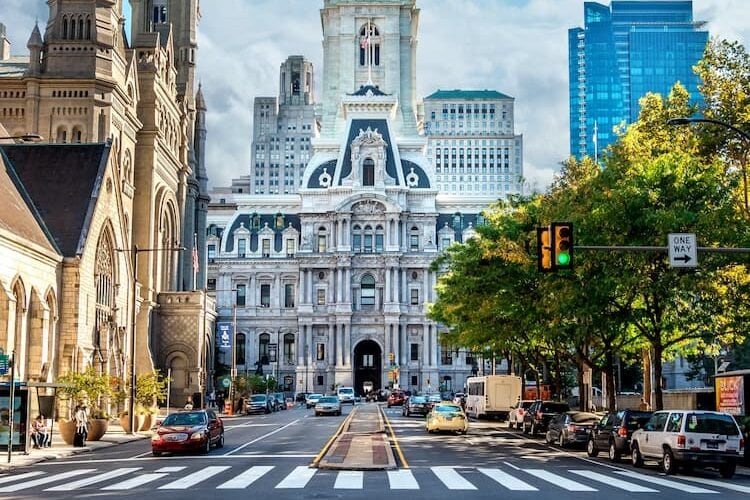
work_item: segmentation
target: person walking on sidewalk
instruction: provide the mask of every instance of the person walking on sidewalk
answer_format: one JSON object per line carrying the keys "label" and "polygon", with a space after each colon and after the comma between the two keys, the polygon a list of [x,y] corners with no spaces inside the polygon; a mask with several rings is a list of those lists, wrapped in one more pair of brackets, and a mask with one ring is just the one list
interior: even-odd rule
{"label": "person walking on sidewalk", "polygon": [[50,437],[46,423],[46,418],[41,414],[32,422],[32,436],[34,444],[34,448],[42,448],[50,446]]}
{"label": "person walking on sidewalk", "polygon": [[88,432],[88,413],[85,405],[80,405],[76,407],[74,418],[76,425],[76,430],[74,438],[74,447],[84,447]]}

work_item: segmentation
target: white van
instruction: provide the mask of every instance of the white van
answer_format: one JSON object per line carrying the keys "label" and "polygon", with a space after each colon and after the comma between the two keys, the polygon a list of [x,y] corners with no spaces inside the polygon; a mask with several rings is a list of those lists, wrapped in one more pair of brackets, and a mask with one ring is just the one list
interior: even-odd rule
{"label": "white van", "polygon": [[339,387],[337,390],[337,396],[340,403],[355,403],[355,393],[353,387]]}

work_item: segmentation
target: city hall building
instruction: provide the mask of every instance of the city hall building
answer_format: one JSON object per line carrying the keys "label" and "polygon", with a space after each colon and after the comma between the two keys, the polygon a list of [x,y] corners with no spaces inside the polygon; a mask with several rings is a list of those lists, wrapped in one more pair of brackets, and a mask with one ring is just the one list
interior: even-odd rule
{"label": "city hall building", "polygon": [[[487,201],[440,194],[434,167],[426,155],[428,141],[422,130],[423,117],[416,89],[416,53],[419,13],[415,0],[385,1],[325,0],[321,12],[324,59],[323,92],[311,141],[311,155],[296,193],[269,195],[235,187],[213,189],[208,217],[208,288],[216,294],[218,322],[236,324],[235,356],[238,373],[272,373],[286,391],[329,392],[336,386],[352,386],[361,394],[366,381],[376,389],[395,386],[412,390],[459,390],[477,365],[470,352],[441,345],[441,326],[427,318],[427,305],[436,300],[437,273],[430,267],[443,250],[474,235]],[[295,79],[285,78],[282,65],[282,100],[304,103],[307,85],[295,85]],[[225,364],[231,363],[231,349],[223,354]],[[254,134],[255,143],[263,143],[265,138]]]}

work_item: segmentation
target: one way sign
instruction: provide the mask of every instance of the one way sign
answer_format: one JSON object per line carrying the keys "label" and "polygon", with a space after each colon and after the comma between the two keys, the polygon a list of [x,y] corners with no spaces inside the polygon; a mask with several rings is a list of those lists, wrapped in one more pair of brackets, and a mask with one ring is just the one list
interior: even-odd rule
{"label": "one way sign", "polygon": [[670,267],[696,267],[698,263],[697,256],[697,245],[695,233],[670,233],[668,236],[668,250]]}

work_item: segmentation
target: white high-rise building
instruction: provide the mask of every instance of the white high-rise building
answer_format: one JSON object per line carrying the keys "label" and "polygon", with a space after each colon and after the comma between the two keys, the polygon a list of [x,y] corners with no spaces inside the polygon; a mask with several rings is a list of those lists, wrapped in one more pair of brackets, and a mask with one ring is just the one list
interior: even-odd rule
{"label": "white high-rise building", "polygon": [[467,199],[485,200],[489,203],[522,192],[523,178],[523,136],[514,132],[514,98],[493,90],[439,90],[424,99],[424,113],[425,117],[424,132],[428,139],[427,157],[435,167],[437,186],[442,195]]}
{"label": "white high-rise building", "polygon": [[435,300],[436,272],[429,267],[442,251],[455,242],[473,237],[486,202],[439,197],[434,167],[426,156],[427,138],[419,133],[416,93],[416,48],[420,12],[414,0],[324,0],[321,15],[324,53],[323,98],[320,108],[320,136],[312,138],[312,157],[307,164],[297,194],[257,195],[230,187],[214,189],[209,210],[209,287],[215,290],[220,323],[237,323],[236,363],[239,373],[261,370],[273,373],[286,391],[326,392],[337,386],[352,386],[361,394],[366,381],[376,389],[394,386],[415,390],[460,390],[477,364],[470,352],[441,346],[440,326],[426,317],[426,305]]}

